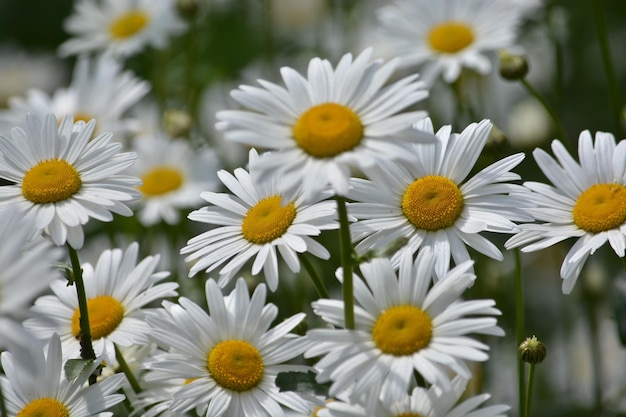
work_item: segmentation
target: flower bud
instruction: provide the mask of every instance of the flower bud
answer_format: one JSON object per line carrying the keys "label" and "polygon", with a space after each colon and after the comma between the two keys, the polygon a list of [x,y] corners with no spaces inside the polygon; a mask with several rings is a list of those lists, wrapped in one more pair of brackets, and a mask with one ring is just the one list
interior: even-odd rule
{"label": "flower bud", "polygon": [[523,79],[527,74],[529,70],[528,63],[525,57],[522,55],[513,54],[505,50],[501,50],[499,53],[499,67],[500,75],[504,78],[513,81]]}
{"label": "flower bud", "polygon": [[173,109],[167,109],[163,116],[163,122],[165,131],[173,138],[187,137],[190,133],[193,122],[191,115],[183,110]]}
{"label": "flower bud", "polygon": [[521,343],[518,349],[521,359],[525,362],[532,364],[536,364],[541,362],[545,359],[546,355],[546,348],[544,344],[540,341],[534,335],[526,339]]}

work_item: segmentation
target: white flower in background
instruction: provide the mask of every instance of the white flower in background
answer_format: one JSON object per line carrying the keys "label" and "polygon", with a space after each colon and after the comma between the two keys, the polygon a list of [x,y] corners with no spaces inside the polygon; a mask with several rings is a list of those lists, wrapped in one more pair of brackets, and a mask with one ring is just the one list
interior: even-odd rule
{"label": "white flower in background", "polygon": [[0,234],[3,238],[0,243],[0,349],[8,349],[16,352],[27,350],[34,346],[39,349],[36,343],[37,339],[31,334],[25,330],[21,323],[23,319],[33,315],[29,310],[33,300],[47,289],[50,282],[59,276],[58,270],[53,269],[53,265],[61,259],[62,251],[42,236],[33,237],[37,231],[34,222],[33,218],[26,217],[15,207],[0,208]]}
{"label": "white flower in background", "polygon": [[65,28],[73,37],[61,45],[59,49],[59,55],[64,56],[86,53],[102,52],[123,58],[140,52],[150,46],[157,48],[162,48],[166,46],[170,37],[181,33],[185,30],[186,26],[177,13],[174,0],[137,0],[133,1],[121,0],[78,0],[75,5],[74,13],[65,22]]}
{"label": "white flower in background", "polygon": [[[360,265],[364,280],[354,275],[355,330],[344,329],[344,302],[339,300],[321,299],[312,303],[313,311],[333,327],[310,330],[306,335],[312,342],[304,357],[323,356],[314,366],[318,372],[317,378],[320,383],[331,381],[330,396],[346,393],[351,401],[364,401],[371,405],[379,398],[385,401],[398,401],[404,397],[414,382],[414,372],[418,372],[430,384],[434,384],[447,391],[451,390],[450,372],[468,378],[472,375],[464,361],[486,361],[488,346],[470,337],[471,334],[504,335],[503,331],[496,324],[495,315],[500,315],[493,300],[480,300],[462,301],[459,296],[472,285],[476,277],[471,273],[472,261],[465,262],[446,273],[441,279],[432,285],[435,260],[431,251],[425,248],[420,251],[415,264],[409,255],[402,257],[398,273],[394,272],[391,262],[383,257]],[[339,269],[336,276],[341,279],[343,272]]]}
{"label": "white flower in background", "polygon": [[[519,230],[513,221],[532,221],[533,219],[523,208],[532,205],[522,196],[511,196],[526,190],[523,186],[507,183],[521,178],[511,171],[525,158],[523,153],[512,155],[494,163],[467,179],[487,141],[492,125],[487,119],[471,124],[459,134],[451,134],[451,126],[444,126],[437,133],[437,142],[433,144],[414,145],[408,149],[405,159],[397,162],[385,161],[363,171],[369,179],[351,179],[352,188],[347,195],[356,202],[349,205],[349,213],[360,220],[350,226],[355,240],[364,239],[355,247],[358,253],[387,250],[398,242],[407,241],[392,257],[395,266],[403,252],[414,254],[423,248],[430,248],[437,260],[436,269],[437,277],[442,277],[449,267],[452,258],[456,264],[471,260],[467,246],[494,259],[502,260],[503,256],[499,249],[479,233],[491,232],[512,234]],[[429,118],[415,126],[419,129],[434,132]]]}
{"label": "white flower in background", "polygon": [[83,226],[91,218],[103,221],[111,221],[114,213],[129,216],[133,213],[124,203],[140,198],[140,193],[134,188],[141,183],[138,178],[117,174],[132,165],[136,157],[135,153],[120,153],[121,144],[111,142],[112,134],[104,133],[92,139],[95,124],[93,120],[86,124],[81,121],[74,124],[72,115],[64,117],[59,126],[55,115],[49,113],[42,122],[36,115],[28,114],[24,128],[13,128],[10,137],[0,136],[0,177],[14,184],[0,187],[0,207],[15,204],[25,215],[31,213],[36,217],[34,221],[37,228],[45,231],[56,245],[68,243],[75,249],[80,249],[84,242]]}
{"label": "white flower in background", "polygon": [[162,221],[172,225],[180,222],[180,209],[192,209],[201,206],[203,201],[200,197],[201,191],[208,191],[217,189],[217,179],[215,173],[218,168],[218,161],[213,151],[207,148],[194,150],[186,139],[171,139],[161,135],[159,136],[134,138],[131,149],[139,155],[135,163],[128,172],[141,178],[143,184],[137,188],[143,194],[138,203],[137,215],[141,223],[145,226],[150,226]]}
{"label": "white flower in background", "polygon": [[242,168],[236,169],[233,175],[223,170],[218,172],[218,177],[232,194],[209,192],[203,192],[200,196],[212,205],[192,212],[188,216],[191,220],[218,226],[191,239],[180,252],[187,255],[185,262],[195,262],[190,271],[190,277],[203,270],[209,272],[225,264],[220,270],[219,286],[225,286],[247,261],[254,258],[251,274],[257,275],[262,269],[270,291],[275,291],[278,285],[278,266],[276,252],[278,251],[292,272],[300,272],[299,254],[308,253],[327,260],[331,255],[325,248],[310,237],[318,235],[324,230],[337,229],[335,202],[323,201],[329,194],[320,192],[316,198],[305,198],[300,188],[280,192],[279,185],[283,178],[275,175],[265,181],[260,181],[256,167],[265,156],[258,157],[255,150],[250,150],[250,173]]}
{"label": "white flower in background", "polygon": [[579,135],[578,144],[579,163],[575,161],[560,141],[556,140],[552,141],[552,149],[556,159],[541,149],[535,149],[533,156],[544,174],[553,185],[536,182],[525,182],[524,186],[532,191],[526,198],[536,204],[536,208],[527,209],[541,224],[532,223],[519,225],[521,231],[504,243],[507,248],[521,247],[522,252],[531,252],[546,248],[569,238],[578,238],[565,257],[560,271],[563,293],[570,294],[588,257],[608,242],[617,256],[624,258],[626,246],[626,140],[621,140],[617,146],[612,134],[598,131],[595,136],[595,144],[589,131],[584,131]]}
{"label": "white flower in background", "polygon": [[102,412],[123,401],[124,395],[115,393],[126,382],[123,374],[113,375],[90,386],[86,385],[88,378],[101,362],[102,358],[89,364],[77,378],[71,380],[67,379],[64,370],[64,353],[58,335],[53,335],[49,340],[47,352],[41,350],[28,357],[20,356],[4,351],[0,356],[5,376],[0,377],[4,400],[9,415],[24,417],[46,416],[71,417],[108,416],[112,414]]}
{"label": "white flower in background", "polygon": [[24,97],[14,97],[9,100],[9,109],[0,112],[0,129],[7,130],[16,126],[23,126],[25,114],[33,113],[43,119],[48,113],[54,113],[60,120],[67,115],[73,115],[75,123],[81,120],[87,122],[92,119],[96,119],[97,125],[97,133],[104,132],[111,132],[117,134],[127,134],[137,129],[136,121],[126,117],[126,112],[148,93],[150,87],[148,82],[139,79],[129,71],[124,71],[120,63],[106,57],[102,57],[91,59],[82,55],[77,61],[69,87],[56,90],[52,96],[41,90],[35,89],[29,90]]}
{"label": "white flower in background", "polygon": [[[270,330],[270,325],[277,318],[278,310],[274,304],[265,304],[266,288],[264,284],[258,285],[250,298],[244,279],[240,278],[231,294],[225,298],[214,280],[210,279],[206,282],[206,300],[209,307],[210,315],[195,303],[183,297],[179,299],[179,304],[163,302],[164,309],[148,316],[152,338],[169,353],[156,356],[147,366],[149,371],[157,371],[166,377],[188,381],[175,392],[171,410],[183,412],[195,409],[199,415],[209,417],[233,416],[252,417],[284,417],[284,412],[280,405],[305,413],[309,410],[309,403],[294,392],[279,390],[275,383],[278,372],[303,371],[309,368],[297,365],[288,365],[283,363],[302,354],[307,345],[306,339],[289,332],[304,319],[304,314],[300,313],[285,319]],[[150,373],[145,378],[151,380]]]}
{"label": "white flower in background", "polygon": [[[159,256],[148,256],[137,264],[138,244],[132,243],[125,252],[120,249],[107,250],[102,253],[95,267],[85,263],[81,264],[86,293],[89,321],[95,354],[105,354],[107,362],[115,363],[113,342],[124,347],[148,342],[149,326],[145,323],[146,305],[163,298],[177,296],[177,283],[157,283],[169,276],[169,272],[154,272],[159,261]],[[78,338],[80,330],[78,300],[75,288],[67,285],[67,280],[59,279],[51,283],[50,287],[55,295],[46,295],[36,300],[33,310],[47,319],[33,318],[25,322],[26,327],[42,339],[48,339],[54,332],[60,335],[65,354],[69,357],[79,357],[80,346]]]}
{"label": "white flower in background", "polygon": [[443,392],[438,386],[432,386],[428,389],[420,387],[414,388],[411,394],[407,394],[398,401],[385,404],[379,401],[372,410],[357,404],[352,405],[344,402],[338,401],[329,402],[326,409],[320,411],[317,416],[322,417],[369,417],[373,416],[380,417],[505,417],[505,413],[511,408],[506,405],[496,405],[479,408],[482,404],[490,398],[490,394],[483,394],[466,398],[460,403],[456,404],[464,393],[468,380],[458,376],[452,382],[452,390]]}
{"label": "white flower in background", "polygon": [[[231,93],[234,99],[249,110],[218,111],[219,127],[226,129],[225,138],[239,143],[272,150],[259,164],[259,171],[283,177],[281,188],[286,189],[300,185],[307,195],[313,195],[330,184],[336,194],[346,195],[351,168],[374,164],[383,156],[401,158],[405,153],[403,142],[407,141],[402,133],[409,130],[412,123],[425,117],[425,111],[399,112],[428,96],[421,82],[416,81],[417,75],[410,76],[385,86],[396,67],[396,60],[384,64],[380,61],[371,61],[372,50],[365,50],[353,60],[352,54],[345,54],[334,69],[328,60],[315,58],[310,61],[306,79],[292,68],[283,67],[280,72],[287,88],[262,80],[258,81],[262,88],[243,85]],[[432,135],[410,136],[432,141]]]}
{"label": "white flower in background", "polygon": [[403,66],[424,65],[422,73],[425,79],[430,81],[441,73],[445,82],[451,83],[456,80],[465,66],[483,74],[490,72],[493,66],[492,60],[487,53],[507,48],[514,44],[518,28],[526,8],[510,0],[437,0],[396,0],[392,3],[380,9],[379,16],[382,28],[389,37],[389,45],[393,47]]}
{"label": "white flower in background", "polygon": [[25,94],[27,90],[35,88],[46,92],[50,92],[62,84],[64,77],[64,67],[61,60],[52,55],[44,54],[34,54],[12,45],[2,44],[0,48],[0,90],[0,108],[5,108],[8,104],[8,99],[12,97]]}

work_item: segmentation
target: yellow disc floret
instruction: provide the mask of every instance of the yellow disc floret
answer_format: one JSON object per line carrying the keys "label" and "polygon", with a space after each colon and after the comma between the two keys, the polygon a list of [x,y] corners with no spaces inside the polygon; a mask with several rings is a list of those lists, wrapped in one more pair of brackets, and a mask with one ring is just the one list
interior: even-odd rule
{"label": "yellow disc floret", "polygon": [[305,152],[314,157],[321,158],[333,157],[343,152],[348,151],[359,145],[363,137],[363,127],[359,116],[346,106],[334,103],[325,103],[311,107],[300,116],[293,127],[293,135],[296,142]]}
{"label": "yellow disc floret", "polygon": [[218,384],[227,389],[234,391],[241,392],[254,388],[263,378],[264,367],[263,360],[260,353],[256,347],[246,341],[238,340],[227,340],[219,343],[209,352],[207,363],[207,367],[211,376]]}
{"label": "yellow disc floret", "polygon": [[144,173],[141,177],[143,184],[138,188],[145,196],[156,196],[165,194],[178,189],[182,184],[184,179],[182,173],[177,168],[166,166],[157,166]]}
{"label": "yellow disc floret", "polygon": [[397,306],[391,307],[382,312],[376,321],[372,331],[372,337],[377,347],[384,353],[399,356],[410,355],[429,345],[432,335],[432,321],[429,315],[424,311],[416,306],[408,305]]}
{"label": "yellow disc floret", "polygon": [[149,20],[148,16],[145,12],[138,10],[132,10],[119,16],[110,23],[109,28],[109,33],[112,38],[120,40],[131,37],[135,35],[145,28]]}
{"label": "yellow disc floret", "polygon": [[[115,330],[123,320],[124,314],[124,309],[121,303],[110,295],[102,295],[89,299],[87,303],[90,329],[93,340],[97,340],[107,336]],[[80,312],[77,307],[72,318],[72,332],[74,336],[79,337],[80,333]]]}
{"label": "yellow disc floret", "polygon": [[626,189],[623,185],[617,184],[595,184],[590,187],[581,194],[574,205],[573,212],[574,223],[580,228],[591,233],[597,233],[617,228],[626,222]]}
{"label": "yellow disc floret", "polygon": [[61,402],[53,398],[43,397],[32,401],[27,404],[18,412],[17,417],[69,417],[69,411]]}
{"label": "yellow disc floret", "polygon": [[26,172],[22,180],[22,193],[25,198],[31,202],[39,204],[54,203],[68,199],[80,190],[82,183],[80,176],[76,169],[69,163],[61,159],[50,159],[39,163]]}
{"label": "yellow disc floret", "polygon": [[416,180],[408,186],[403,196],[401,206],[404,214],[407,218],[416,228],[431,231],[447,228],[453,225],[463,210],[464,204],[463,196],[457,185],[446,177],[438,176],[426,176]]}
{"label": "yellow disc floret", "polygon": [[462,22],[454,21],[449,21],[438,24],[431,29],[428,35],[428,43],[433,50],[443,53],[455,53],[464,49],[474,42],[474,33],[471,27]]}
{"label": "yellow disc floret", "polygon": [[256,244],[263,244],[268,243],[284,235],[293,222],[296,216],[296,209],[294,203],[292,202],[282,206],[280,194],[262,199],[258,203],[248,210],[242,222],[242,233],[245,239]]}

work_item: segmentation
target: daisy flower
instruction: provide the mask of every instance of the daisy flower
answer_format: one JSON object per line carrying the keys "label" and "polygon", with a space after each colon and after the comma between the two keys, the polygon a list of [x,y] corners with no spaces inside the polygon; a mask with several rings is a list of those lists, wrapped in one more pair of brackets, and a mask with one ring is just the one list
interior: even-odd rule
{"label": "daisy flower", "polygon": [[211,279],[207,281],[205,289],[210,315],[193,302],[183,297],[179,299],[179,304],[164,302],[162,310],[148,316],[147,320],[151,327],[151,335],[158,345],[170,353],[156,357],[148,366],[149,371],[157,371],[168,374],[170,379],[179,378],[189,382],[175,392],[171,410],[183,412],[194,409],[200,415],[208,417],[235,416],[258,417],[284,417],[281,405],[305,413],[309,403],[293,392],[280,392],[275,383],[277,373],[287,371],[301,371],[309,368],[301,366],[284,364],[284,362],[298,356],[306,349],[307,343],[305,339],[289,332],[302,321],[305,315],[301,313],[286,319],[270,330],[270,325],[277,318],[278,310],[274,304],[265,304],[266,288],[264,284],[259,284],[250,298],[244,279],[239,278],[231,295],[224,297],[215,281]]}
{"label": "daisy flower", "polygon": [[[6,377],[0,377],[5,404],[9,415],[29,416],[61,416],[74,417],[109,416],[113,413],[102,413],[123,400],[125,396],[115,393],[126,380],[123,374],[114,375],[90,386],[86,386],[87,379],[102,361],[96,360],[85,368],[79,376],[71,380],[67,379],[63,370],[63,357],[62,346],[57,334],[50,339],[46,353],[39,349],[39,353],[26,358],[22,356],[16,356],[8,352],[2,352],[0,357]],[[31,368],[35,369],[34,374],[27,370]]]}
{"label": "daisy flower", "polygon": [[[138,244],[133,242],[124,252],[120,249],[107,250],[103,252],[94,268],[88,263],[82,264],[84,284],[86,291],[89,321],[95,353],[111,355],[114,350],[113,343],[123,346],[148,343],[149,326],[145,323],[146,305],[162,298],[176,296],[177,283],[155,284],[170,275],[168,272],[154,272],[159,260],[159,255],[149,256],[137,264]],[[65,279],[54,280],[50,285],[53,295],[47,295],[36,299],[33,310],[47,319],[34,318],[26,321],[24,325],[42,339],[48,339],[53,332],[59,334],[63,345],[64,352],[70,357],[79,357],[80,346],[78,338],[80,330],[79,321],[80,316],[76,291]],[[114,356],[106,358],[107,362],[115,363]]]}
{"label": "daisy flower", "polygon": [[109,58],[103,57],[93,59],[83,56],[78,59],[74,69],[70,87],[58,89],[50,96],[42,90],[32,89],[27,92],[25,97],[14,97],[9,100],[10,109],[0,112],[0,127],[6,130],[16,126],[23,126],[25,114],[33,113],[43,119],[48,113],[55,113],[59,118],[59,123],[64,116],[69,114],[73,115],[75,122],[80,120],[87,122],[92,119],[96,119],[98,131],[126,134],[136,130],[136,121],[130,118],[125,117],[125,113],[143,97],[148,93],[150,87],[148,82],[140,80],[131,71],[124,71],[121,64]]}
{"label": "daisy flower", "polygon": [[0,187],[0,206],[15,205],[24,213],[34,213],[36,227],[45,231],[56,245],[70,244],[75,250],[83,247],[84,235],[82,226],[92,217],[101,221],[111,221],[114,213],[129,216],[133,213],[124,203],[139,198],[140,193],[134,188],[141,183],[138,178],[117,174],[133,164],[136,157],[135,153],[118,153],[122,145],[110,142],[113,134],[105,133],[92,139],[95,123],[94,119],[86,124],[81,121],[74,124],[72,115],[65,116],[58,127],[56,117],[49,113],[42,122],[36,115],[27,114],[24,129],[17,127],[11,130],[11,138],[0,136],[0,178],[10,181],[12,185]]}
{"label": "daisy flower", "polygon": [[177,224],[180,220],[179,210],[185,208],[192,208],[199,207],[203,201],[199,196],[202,191],[217,189],[217,181],[214,179],[218,164],[217,158],[213,151],[206,148],[195,150],[190,146],[189,142],[181,139],[175,140],[160,135],[156,136],[136,138],[133,142],[132,149],[137,152],[138,156],[136,163],[130,168],[128,172],[141,178],[143,183],[139,188],[142,194],[137,215],[141,223],[145,226],[153,225],[163,220],[169,224]]}
{"label": "daisy flower", "polygon": [[4,237],[0,242],[0,300],[0,349],[9,349],[15,351],[29,349],[37,339],[23,328],[21,321],[32,314],[29,310],[33,300],[47,289],[50,282],[59,276],[58,272],[53,268],[53,264],[57,263],[62,256],[60,248],[55,247],[49,240],[39,236],[33,238],[36,232],[33,219],[29,218],[24,218],[16,207],[7,207],[0,210],[0,236]]}
{"label": "daisy flower", "polygon": [[457,375],[452,382],[452,390],[443,392],[437,385],[427,389],[420,387],[414,388],[411,394],[404,397],[399,401],[389,404],[385,404],[379,401],[373,411],[357,404],[353,405],[338,401],[330,402],[325,409],[319,412],[319,417],[368,417],[374,415],[378,417],[397,417],[404,416],[409,417],[413,416],[428,417],[505,417],[504,413],[511,408],[505,405],[496,405],[479,408],[482,404],[490,398],[490,394],[483,394],[467,398],[457,406],[458,401],[464,393],[467,384],[467,380]]}
{"label": "daisy flower", "polygon": [[220,270],[219,286],[225,286],[247,261],[254,257],[251,274],[256,275],[262,270],[270,290],[275,291],[279,282],[276,249],[292,272],[300,272],[298,254],[307,252],[326,260],[331,256],[326,249],[310,237],[318,235],[324,230],[337,228],[335,205],[334,201],[320,201],[328,197],[328,193],[320,193],[307,199],[300,188],[289,191],[279,191],[279,183],[284,178],[277,175],[260,182],[257,167],[266,155],[259,158],[255,150],[250,150],[250,173],[241,168],[236,169],[233,175],[223,170],[218,172],[219,179],[234,194],[203,192],[200,196],[212,205],[192,212],[188,216],[191,220],[219,226],[189,240],[187,246],[181,249],[181,254],[190,254],[185,259],[186,263],[195,261],[189,273],[190,277],[205,269],[207,273],[225,264]]}
{"label": "daisy flower", "polygon": [[533,155],[541,170],[553,185],[536,182],[525,182],[524,186],[533,191],[526,198],[535,203],[537,207],[527,209],[541,224],[520,224],[521,231],[505,243],[506,248],[522,247],[522,252],[530,252],[540,250],[572,237],[578,239],[565,257],[560,270],[563,294],[567,294],[571,292],[588,257],[607,242],[619,257],[625,257],[626,237],[626,141],[620,141],[617,145],[612,134],[598,131],[595,136],[595,144],[589,131],[584,131],[580,134],[578,143],[579,163],[571,157],[561,142],[554,140],[551,147],[556,159],[541,149],[535,149]]}
{"label": "daisy flower", "polygon": [[510,47],[515,40],[518,27],[526,9],[509,0],[442,0],[438,1],[426,0],[397,0],[379,10],[379,19],[393,49],[396,55],[400,57],[403,66],[409,66],[425,64],[424,71],[426,79],[433,79],[441,73],[444,80],[449,83],[454,82],[459,76],[464,66],[483,74],[490,72],[492,68],[492,60],[485,54]]}
{"label": "daisy flower", "polygon": [[[409,255],[402,257],[397,275],[388,258],[377,258],[360,266],[364,280],[354,275],[355,329],[335,328],[315,329],[306,333],[312,345],[305,353],[305,357],[323,356],[314,367],[319,371],[317,378],[320,383],[332,381],[329,396],[349,392],[350,403],[367,399],[368,403],[380,397],[384,401],[396,401],[405,396],[413,381],[413,373],[418,371],[429,384],[435,384],[448,391],[452,388],[449,370],[468,379],[471,375],[463,360],[482,361],[488,360],[488,346],[469,337],[469,333],[496,335],[504,335],[493,316],[500,314],[493,300],[461,301],[459,297],[468,287],[472,286],[476,277],[471,273],[472,261],[465,262],[449,271],[438,281],[431,286],[435,260],[430,250],[422,249],[414,263]],[[339,300],[321,299],[312,303],[314,312],[331,325],[344,328],[344,302]],[[343,271],[337,270],[337,278],[341,279]]]}
{"label": "daisy flower", "polygon": [[167,44],[169,37],[183,32],[186,26],[175,10],[175,2],[171,0],[162,0],[158,1],[144,0],[129,1],[125,0],[80,0],[76,3],[74,13],[64,23],[65,28],[73,37],[62,44],[59,49],[59,55],[65,56],[96,52],[103,52],[118,57],[125,57],[136,54],[149,46],[157,48],[164,48]]}
{"label": "daisy flower", "polygon": [[[396,60],[384,64],[380,61],[370,62],[372,51],[368,48],[353,60],[352,54],[345,54],[334,70],[329,61],[315,58],[309,62],[307,80],[290,67],[282,67],[281,72],[286,88],[262,80],[258,81],[261,87],[243,86],[232,92],[232,97],[249,110],[220,111],[217,115],[220,128],[226,129],[225,139],[275,151],[268,154],[258,169],[274,172],[283,178],[283,190],[301,183],[306,193],[313,194],[330,183],[336,194],[346,195],[351,168],[372,164],[382,157],[401,157],[405,152],[401,144],[405,138],[401,133],[409,129],[412,123],[424,117],[424,111],[413,111],[397,114],[403,109],[427,97],[422,83],[416,81],[417,75],[406,77],[390,85],[383,87],[395,70]],[[422,134],[417,136],[432,141],[431,135]]]}
{"label": "daisy flower", "polygon": [[[487,167],[472,177],[467,179],[488,138],[492,125],[487,119],[470,125],[459,134],[451,134],[451,126],[445,126],[437,131],[437,143],[410,147],[405,160],[397,163],[387,161],[364,171],[370,180],[353,179],[349,197],[357,202],[349,205],[349,213],[361,221],[352,225],[353,237],[358,240],[366,236],[356,247],[357,253],[385,250],[396,242],[407,241],[392,257],[395,266],[402,252],[414,254],[421,248],[430,247],[437,260],[436,269],[437,277],[442,277],[449,267],[451,256],[456,265],[471,259],[466,245],[494,259],[502,260],[503,256],[499,249],[485,237],[481,236],[480,232],[514,233],[519,230],[512,221],[533,221],[523,208],[530,205],[524,198],[509,195],[524,188],[520,185],[505,183],[521,178],[510,171],[524,159],[524,153],[519,153],[505,158]],[[432,122],[428,119],[416,126],[433,133]]]}

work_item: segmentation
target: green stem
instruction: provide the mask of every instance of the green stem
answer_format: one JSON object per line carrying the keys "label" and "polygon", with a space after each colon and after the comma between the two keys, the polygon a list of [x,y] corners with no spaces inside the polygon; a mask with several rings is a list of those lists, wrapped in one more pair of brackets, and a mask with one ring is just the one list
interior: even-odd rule
{"label": "green stem", "polygon": [[604,13],[604,9],[602,0],[591,0],[597,36],[600,47],[604,69],[608,84],[608,89],[610,97],[613,117],[616,131],[620,137],[624,137],[624,133],[622,125],[622,102],[619,91],[620,91],[614,69],[607,32],[607,27]]}
{"label": "green stem", "polygon": [[567,134],[554,109],[550,105],[543,97],[526,79],[522,78],[520,81],[530,95],[534,97],[541,104],[552,120],[558,135],[564,144],[569,147],[570,143]]}
{"label": "green stem", "polygon": [[344,307],[344,320],[346,329],[355,329],[354,308],[353,281],[352,272],[352,245],[348,221],[346,201],[344,197],[340,196],[336,196],[338,214],[340,225],[340,255],[343,272],[343,286],[342,284]]}
{"label": "green stem", "polygon": [[139,384],[124,358],[122,353],[116,343],[114,346],[115,354],[120,368],[125,375],[134,392],[134,393],[138,394],[142,392],[142,389]]}
{"label": "green stem", "polygon": [[303,265],[312,281],[315,288],[321,298],[330,298],[329,294],[321,278],[317,273],[314,267],[308,258],[304,254],[300,253],[299,255],[299,259],[302,265]]}
{"label": "green stem", "polygon": [[526,394],[525,417],[529,417],[531,414],[531,403],[533,386],[534,378],[534,373],[536,364],[529,364],[528,384],[527,387]]}
{"label": "green stem", "polygon": [[[79,339],[81,348],[80,351],[82,359],[95,360],[96,356],[92,343],[88,313],[87,299],[84,284],[82,273],[82,270],[76,250],[68,243],[67,245],[73,272],[72,277],[76,286],[77,296],[79,304],[79,316],[80,335]],[[95,372],[89,378],[89,385],[95,384],[97,376]]]}
{"label": "green stem", "polygon": [[588,299],[592,296],[587,296],[587,316],[591,340],[590,344],[593,374],[594,376],[594,384],[593,393],[595,415],[600,415],[602,411],[602,383],[603,379],[602,364],[602,356],[600,344],[598,324],[597,308],[594,300]]}
{"label": "green stem", "polygon": [[[521,259],[519,249],[514,249],[515,265],[515,273],[514,277],[515,293],[515,328],[516,346],[520,346],[524,339],[525,330],[524,315],[524,306]],[[518,382],[519,408],[518,416],[524,416],[525,396],[524,388],[525,374],[525,367],[524,363],[519,355],[516,355],[517,359]]]}

